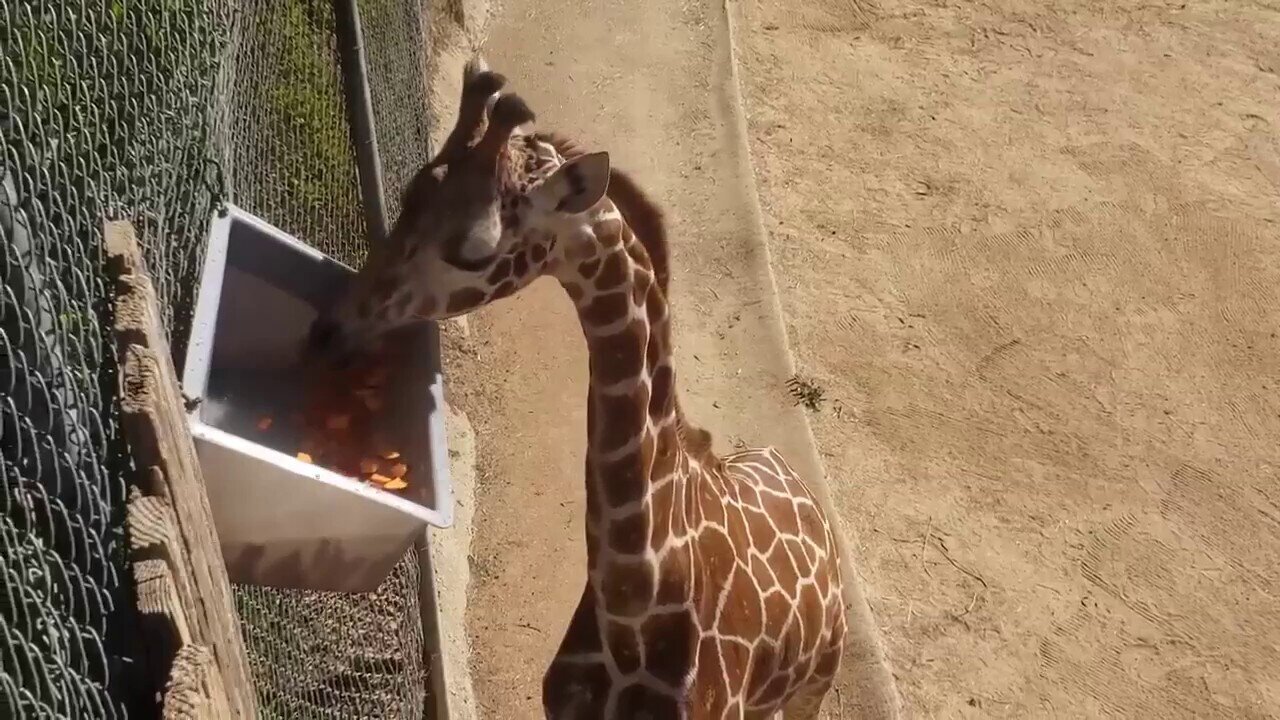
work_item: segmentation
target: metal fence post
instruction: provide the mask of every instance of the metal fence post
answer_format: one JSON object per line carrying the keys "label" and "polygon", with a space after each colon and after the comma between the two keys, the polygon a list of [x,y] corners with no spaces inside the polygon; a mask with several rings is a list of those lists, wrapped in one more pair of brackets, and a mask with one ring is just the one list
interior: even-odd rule
{"label": "metal fence post", "polygon": [[[356,158],[369,242],[379,242],[385,238],[389,230],[383,171],[378,145],[363,34],[357,0],[334,0],[335,21],[346,106]],[[419,609],[423,635],[423,653],[429,678],[428,698],[424,704],[423,717],[433,720],[448,720],[451,716],[446,670],[441,655],[440,618],[430,544],[425,533],[414,545],[419,561]],[[438,326],[432,323],[435,351],[428,360],[439,372],[440,362]],[[442,422],[432,432],[445,433]],[[447,463],[447,459],[439,459],[435,471],[439,471],[438,463]],[[431,148],[422,148],[426,155]]]}
{"label": "metal fence post", "polygon": [[357,163],[362,201],[368,235],[372,242],[380,241],[387,236],[388,224],[382,170],[377,140],[371,96],[369,90],[366,58],[357,0],[333,0],[338,46],[346,105]]}

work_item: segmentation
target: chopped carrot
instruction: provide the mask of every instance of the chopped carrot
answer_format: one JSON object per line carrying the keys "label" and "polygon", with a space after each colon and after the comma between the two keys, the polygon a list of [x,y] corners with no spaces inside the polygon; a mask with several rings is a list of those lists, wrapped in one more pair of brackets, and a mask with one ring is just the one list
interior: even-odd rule
{"label": "chopped carrot", "polygon": [[273,418],[270,416],[263,416],[258,420],[257,424],[257,428],[261,431],[266,431],[272,426],[273,422]]}
{"label": "chopped carrot", "polygon": [[322,366],[315,366],[306,378],[308,393],[298,411],[289,416],[302,437],[296,448],[299,458],[343,475],[375,486],[401,489],[408,486],[406,478],[409,468],[401,459],[401,454],[390,449],[392,445],[379,436],[377,417],[389,403],[386,384],[391,376],[389,349],[369,348],[367,359],[342,369]]}
{"label": "chopped carrot", "polygon": [[386,490],[399,490],[407,487],[407,483],[405,480],[398,478],[394,478],[382,485],[382,488]]}
{"label": "chopped carrot", "polygon": [[313,462],[313,458],[310,454],[303,452],[298,452],[295,457],[302,462],[311,463]]}

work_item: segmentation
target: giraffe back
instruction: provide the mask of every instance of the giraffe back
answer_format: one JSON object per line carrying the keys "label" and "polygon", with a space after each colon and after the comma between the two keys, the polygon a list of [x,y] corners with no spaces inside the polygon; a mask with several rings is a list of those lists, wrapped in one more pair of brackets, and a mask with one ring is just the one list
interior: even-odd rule
{"label": "giraffe back", "polygon": [[737,452],[723,459],[727,524],[737,564],[725,598],[732,603],[721,606],[719,626],[730,637],[749,635],[758,627],[753,599],[759,598],[760,632],[749,661],[750,673],[743,683],[744,712],[773,712],[799,694],[809,694],[814,687],[826,688],[838,670],[846,630],[839,548],[832,523],[806,483],[773,448]]}

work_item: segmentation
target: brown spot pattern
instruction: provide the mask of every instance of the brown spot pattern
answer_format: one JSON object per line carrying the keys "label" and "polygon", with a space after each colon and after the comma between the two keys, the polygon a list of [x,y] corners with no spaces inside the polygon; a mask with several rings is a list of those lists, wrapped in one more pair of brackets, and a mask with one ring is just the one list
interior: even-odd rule
{"label": "brown spot pattern", "polygon": [[672,414],[674,398],[674,372],[670,366],[662,366],[653,371],[651,379],[651,386],[648,411],[654,418],[665,418]]}
{"label": "brown spot pattern", "polygon": [[695,700],[698,707],[712,716],[718,716],[730,700],[723,678],[723,667],[719,652],[719,646],[716,638],[712,636],[702,638],[698,651],[698,681]]}
{"label": "brown spot pattern", "polygon": [[645,427],[647,417],[646,412],[647,399],[644,389],[636,391],[642,397],[638,398],[627,395],[614,395],[603,393],[593,393],[593,398],[597,413],[610,418],[610,422],[596,428],[598,436],[592,439],[599,451],[605,453],[610,453],[620,449],[641,435]]}
{"label": "brown spot pattern", "polygon": [[465,288],[453,292],[449,297],[446,308],[449,314],[459,313],[477,308],[486,300],[487,296],[485,292],[477,288]]}
{"label": "brown spot pattern", "polygon": [[624,237],[627,233],[623,224],[618,219],[607,219],[597,223],[594,229],[597,241],[601,246],[609,248],[615,247],[624,241]]}
{"label": "brown spot pattern", "polygon": [[663,546],[671,532],[671,520],[673,509],[673,495],[675,491],[676,483],[668,482],[655,490],[650,497],[650,506],[653,522],[651,527],[650,546],[655,552]]}
{"label": "brown spot pattern", "polygon": [[598,480],[596,484],[601,489],[604,502],[610,508],[617,508],[628,504],[637,502],[643,498],[645,490],[639,453],[628,453],[623,456],[610,462],[599,464],[594,473]]}
{"label": "brown spot pattern", "polygon": [[704,522],[712,523],[720,527],[727,528],[726,511],[721,497],[713,491],[709,483],[697,483],[699,494],[697,500],[701,507],[701,513]]}
{"label": "brown spot pattern", "polygon": [[694,617],[687,611],[682,610],[655,614],[644,621],[641,631],[644,643],[645,670],[659,680],[673,686],[678,685],[692,668],[698,633]]}
{"label": "brown spot pattern", "polygon": [[741,507],[753,545],[763,553],[769,550],[777,536],[768,516],[756,509],[743,505]]}
{"label": "brown spot pattern", "polygon": [[510,278],[512,267],[512,260],[508,257],[502,257],[495,265],[486,279],[486,282],[490,284],[496,284]]}
{"label": "brown spot pattern", "polygon": [[611,386],[627,379],[637,378],[643,369],[646,326],[639,320],[611,335],[591,337],[589,341],[590,351],[589,362],[593,383],[603,386]]}
{"label": "brown spot pattern", "polygon": [[729,697],[737,697],[742,691],[751,658],[751,652],[749,647],[738,641],[722,639],[719,642],[719,651],[721,659],[727,678],[727,689]]}
{"label": "brown spot pattern", "polygon": [[649,514],[645,512],[636,512],[610,522],[608,529],[610,547],[616,552],[623,554],[633,555],[641,553],[647,547],[649,538]]}
{"label": "brown spot pattern", "polygon": [[517,290],[517,286],[514,281],[509,280],[502,283],[495,288],[492,295],[492,299],[500,299],[508,297]]}
{"label": "brown spot pattern", "polygon": [[575,717],[604,717],[606,705],[609,697],[611,681],[608,670],[602,665],[586,665],[575,663],[554,661],[543,679],[543,702],[551,707],[564,708],[575,708]]}
{"label": "brown spot pattern", "polygon": [[729,596],[722,610],[719,628],[722,632],[746,638],[753,638],[759,635],[764,625],[762,602],[745,567],[739,564],[735,569],[729,587]]}
{"label": "brown spot pattern", "polygon": [[514,256],[512,271],[514,277],[518,279],[525,277],[529,270],[528,258],[522,253]]}
{"label": "brown spot pattern", "polygon": [[640,642],[635,630],[629,625],[611,621],[607,623],[606,638],[606,644],[621,673],[630,673],[638,669],[641,664],[640,649]]}
{"label": "brown spot pattern", "polygon": [[647,562],[614,560],[604,568],[601,584],[602,592],[603,610],[610,615],[622,618],[633,618],[648,609],[654,596],[656,580],[653,566]]}
{"label": "brown spot pattern", "polygon": [[621,319],[629,313],[630,305],[630,296],[624,292],[614,292],[600,295],[594,298],[591,303],[581,314],[582,320],[589,326],[597,326],[608,325]]}
{"label": "brown spot pattern", "polygon": [[672,605],[685,602],[689,599],[690,585],[688,575],[688,565],[686,556],[681,550],[673,550],[659,566],[659,573],[658,586],[655,597],[655,603],[659,605]]}
{"label": "brown spot pattern", "polygon": [[593,279],[599,271],[601,266],[601,262],[598,258],[582,262],[578,267],[579,274],[585,279]]}
{"label": "brown spot pattern", "polygon": [[599,270],[599,274],[595,276],[595,286],[597,290],[602,291],[613,290],[623,286],[628,276],[629,271],[625,262],[625,257],[619,253],[615,252],[606,256]]}
{"label": "brown spot pattern", "polygon": [[[656,720],[660,718],[675,718],[679,716],[679,706],[674,696],[661,693],[645,685],[633,684],[621,689],[618,695],[615,717],[621,720]],[[603,717],[603,715],[584,715],[581,717]]]}

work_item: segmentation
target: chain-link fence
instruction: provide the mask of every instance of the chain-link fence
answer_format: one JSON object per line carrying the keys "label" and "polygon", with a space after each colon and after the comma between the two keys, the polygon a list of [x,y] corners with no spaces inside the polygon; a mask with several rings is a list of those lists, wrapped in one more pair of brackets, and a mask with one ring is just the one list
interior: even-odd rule
{"label": "chain-link fence", "polygon": [[3,187],[0,191],[0,417],[0,469],[5,479],[0,501],[0,689],[3,717],[97,718],[123,716],[129,707],[133,619],[122,525],[127,472],[114,411],[116,364],[107,335],[111,320],[111,296],[103,271],[101,224],[105,217],[131,217],[140,227],[160,298],[177,337],[186,336],[182,308],[190,304],[205,221],[216,199],[216,166],[210,162],[213,86],[224,19],[218,6],[173,0],[141,12],[122,3],[3,1],[0,17],[0,101],[4,138]]}
{"label": "chain-link fence", "polygon": [[[344,261],[358,265],[363,253],[365,226],[336,46],[333,3],[323,0],[0,0],[0,122],[5,142],[0,181],[0,474],[0,718],[107,718],[131,716],[151,700],[138,694],[134,617],[122,522],[129,469],[115,417],[116,361],[110,345],[111,289],[106,281],[100,231],[103,218],[129,218],[139,229],[179,367],[183,357],[209,216],[222,199],[234,202]],[[419,557],[411,550],[377,592],[361,595],[234,588],[264,716],[286,718],[423,717],[428,673],[419,605]],[[427,153],[423,0],[368,0],[360,6],[389,206],[396,212],[399,189]]]}

